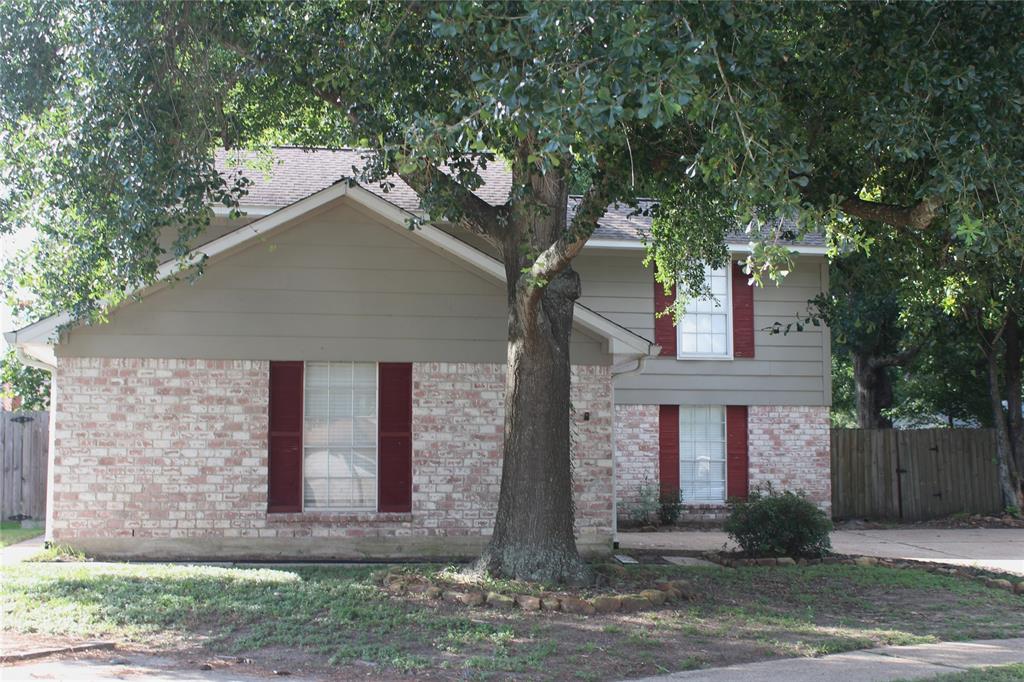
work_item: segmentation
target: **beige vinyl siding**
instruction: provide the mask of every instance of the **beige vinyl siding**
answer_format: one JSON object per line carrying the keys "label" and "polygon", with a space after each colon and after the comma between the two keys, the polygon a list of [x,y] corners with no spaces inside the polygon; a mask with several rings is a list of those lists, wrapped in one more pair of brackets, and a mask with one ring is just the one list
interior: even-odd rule
{"label": "beige vinyl siding", "polygon": [[[618,404],[827,405],[831,403],[830,368],[830,341],[827,328],[807,327],[805,331],[775,336],[763,330],[778,321],[784,324],[795,320],[795,314],[807,315],[807,301],[827,287],[827,268],[822,257],[803,256],[797,258],[796,266],[780,286],[770,285],[754,289],[755,336],[755,359],[678,359],[670,357],[650,358],[643,374],[622,376],[615,380],[615,399]],[[649,339],[654,337],[653,274],[642,265],[642,251],[583,253],[574,264],[583,281],[582,304]]]}
{"label": "beige vinyl siding", "polygon": [[[340,204],[212,263],[194,285],[183,282],[159,290],[112,313],[109,323],[72,329],[56,350],[60,356],[375,361],[505,362],[506,356],[506,301],[504,286],[472,271],[470,266],[433,251],[404,229],[381,222],[343,200]],[[609,364],[604,342],[576,329],[572,349],[574,364]]]}

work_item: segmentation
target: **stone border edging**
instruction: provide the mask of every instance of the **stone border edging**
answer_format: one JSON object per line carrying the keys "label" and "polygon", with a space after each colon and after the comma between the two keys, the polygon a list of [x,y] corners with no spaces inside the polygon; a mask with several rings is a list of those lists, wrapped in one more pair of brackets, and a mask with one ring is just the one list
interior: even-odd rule
{"label": "stone border edging", "polygon": [[103,650],[114,649],[117,645],[113,642],[89,642],[80,644],[60,647],[45,647],[22,652],[0,654],[0,663],[8,663],[46,657],[53,655],[67,654],[93,650]]}
{"label": "stone border edging", "polygon": [[394,595],[419,595],[429,600],[438,600],[473,607],[489,607],[501,610],[519,609],[528,612],[553,611],[579,615],[607,614],[619,612],[630,613],[656,608],[671,602],[692,600],[696,593],[686,580],[669,580],[656,582],[653,588],[625,594],[604,594],[586,598],[545,592],[538,595],[519,594],[514,596],[472,588],[463,590],[441,588],[425,577],[388,572],[380,581],[385,590]]}

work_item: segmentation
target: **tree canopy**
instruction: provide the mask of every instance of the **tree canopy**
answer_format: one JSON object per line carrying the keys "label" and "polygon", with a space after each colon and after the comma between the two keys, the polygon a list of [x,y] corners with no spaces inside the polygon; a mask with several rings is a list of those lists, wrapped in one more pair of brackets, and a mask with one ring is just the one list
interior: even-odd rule
{"label": "tree canopy", "polygon": [[[870,245],[864,221],[938,235],[960,258],[1020,251],[1024,48],[1018,36],[1024,7],[1014,3],[600,3],[531,1],[423,3],[371,2],[232,2],[6,0],[0,23],[0,229],[32,223],[42,235],[31,267],[12,276],[51,307],[94,316],[155,276],[160,259],[184,256],[215,205],[233,206],[245,194],[245,178],[224,178],[213,165],[214,148],[264,148],[275,143],[366,148],[369,161],[355,173],[361,182],[383,182],[395,174],[416,190],[431,218],[450,221],[492,242],[505,261],[509,292],[510,370],[502,493],[490,566],[516,574],[564,578],[575,571],[571,505],[547,500],[568,497],[568,333],[580,284],[571,266],[608,204],[651,195],[661,199],[650,244],[661,281],[701,291],[703,264],[725,261],[724,232],[751,223],[755,247],[747,265],[755,281],[776,279],[789,269],[791,257],[772,218],[791,216],[801,229],[828,227],[838,247]],[[501,162],[514,177],[508,203],[493,207],[474,195],[484,165]],[[552,490],[515,488],[551,465]],[[169,228],[179,234],[169,254],[162,251],[158,236]],[[531,405],[520,396],[549,388],[548,404]],[[570,186],[583,193],[571,219],[565,218]]]}

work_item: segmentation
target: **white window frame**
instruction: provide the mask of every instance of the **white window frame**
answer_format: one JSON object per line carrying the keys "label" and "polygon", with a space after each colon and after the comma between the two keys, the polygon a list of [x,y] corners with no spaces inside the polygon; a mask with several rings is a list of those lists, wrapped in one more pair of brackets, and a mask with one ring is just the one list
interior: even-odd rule
{"label": "white window frame", "polygon": [[[718,505],[725,504],[728,499],[728,416],[726,406],[722,405],[680,405],[679,414],[679,484],[681,500],[684,504],[709,505]],[[688,498],[684,495],[685,481],[683,468],[684,458],[684,451],[683,442],[686,431],[684,427],[684,411],[696,408],[716,408],[721,411],[722,419],[722,464],[723,468],[722,487],[722,499],[705,499]]]}
{"label": "white window frame", "polygon": [[[300,482],[302,486],[301,507],[302,513],[349,514],[376,514],[379,509],[379,440],[380,382],[379,363],[363,362],[340,360],[303,361],[302,429],[302,445],[300,455]],[[372,364],[375,372],[375,391],[374,395],[375,417],[377,424],[377,436],[374,441],[375,476],[373,489],[374,493],[372,507],[364,509],[349,507],[320,507],[312,509],[307,509],[305,485],[306,440],[305,436],[306,424],[306,402],[307,388],[306,383],[307,369],[309,362],[320,362],[354,364]]]}
{"label": "white window frame", "polygon": [[[726,326],[726,353],[715,353],[683,352],[683,331],[682,318],[685,314],[685,309],[676,326],[677,359],[697,359],[720,360],[734,360],[733,349],[733,309],[732,262],[730,262],[720,270],[724,270],[726,282],[726,299],[723,306],[725,310]],[[709,267],[705,266],[705,276],[714,271]]]}

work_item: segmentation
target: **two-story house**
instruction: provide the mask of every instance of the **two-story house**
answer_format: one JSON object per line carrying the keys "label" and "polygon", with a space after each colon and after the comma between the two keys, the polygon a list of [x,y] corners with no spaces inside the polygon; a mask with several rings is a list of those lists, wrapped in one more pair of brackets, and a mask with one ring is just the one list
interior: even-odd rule
{"label": "two-story house", "polygon": [[[504,269],[485,248],[442,224],[407,230],[407,219],[420,210],[416,196],[400,182],[389,192],[338,181],[360,163],[359,152],[281,149],[271,175],[255,172],[241,220],[218,215],[196,249],[207,257],[205,273],[193,283],[175,280],[173,262],[161,269],[162,279],[110,313],[108,323],[89,326],[58,315],[7,335],[25,357],[54,371],[47,530],[49,538],[99,556],[150,558],[345,558],[473,555],[491,532],[500,483],[506,326]],[[678,328],[657,313],[668,301],[642,262],[644,219],[612,206],[577,262],[585,294],[576,307],[572,348],[576,524],[580,550],[594,554],[610,550],[617,514],[644,480],[677,487],[695,513],[720,510],[726,498],[763,482],[804,490],[825,508],[829,502],[829,338],[824,328],[781,337],[763,331],[775,321],[790,318],[827,285],[823,246],[811,239],[795,245],[797,267],[780,287],[753,288],[736,267],[709,274],[716,301],[692,301]],[[491,168],[478,194],[495,204],[505,201],[510,180],[500,168]],[[740,236],[729,248],[740,258],[747,241]]]}

